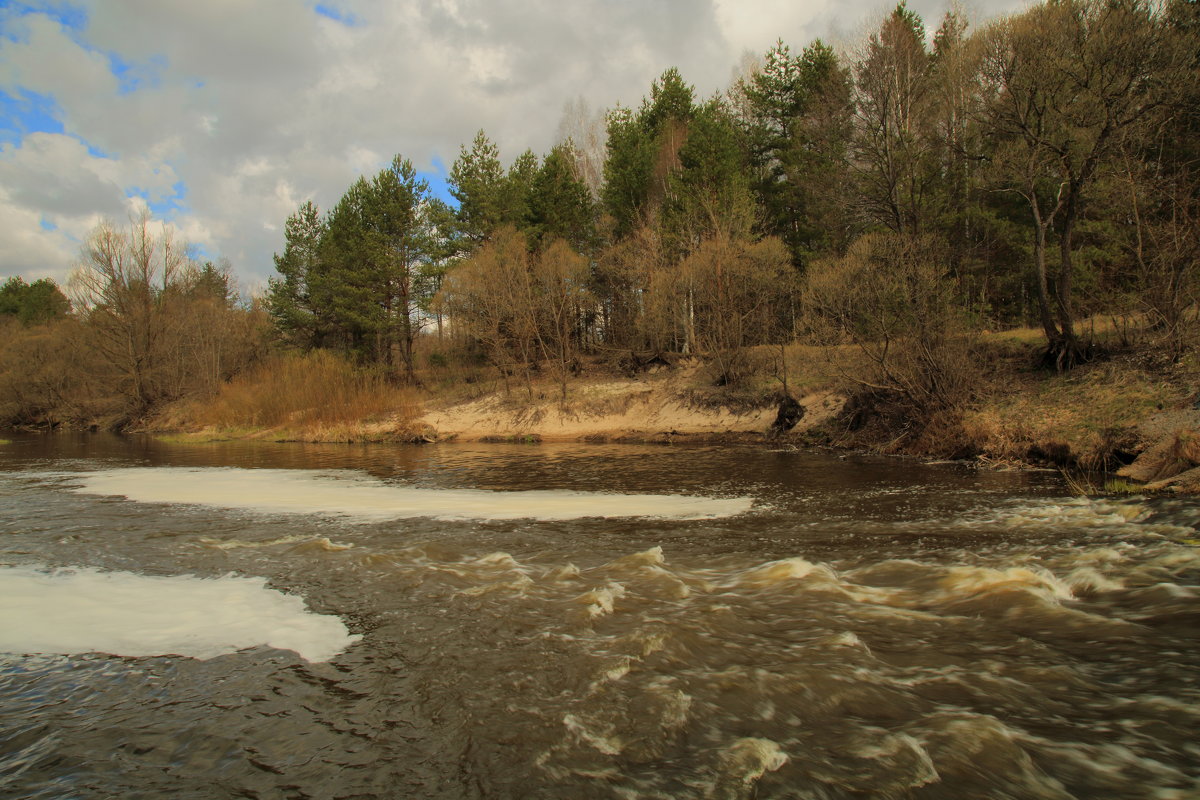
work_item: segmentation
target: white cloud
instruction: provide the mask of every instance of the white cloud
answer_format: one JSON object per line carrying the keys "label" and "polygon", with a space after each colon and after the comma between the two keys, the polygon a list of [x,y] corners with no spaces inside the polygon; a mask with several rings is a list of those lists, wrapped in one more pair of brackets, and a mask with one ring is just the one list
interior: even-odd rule
{"label": "white cloud", "polygon": [[714,9],[718,24],[725,39],[736,52],[747,50],[756,53],[764,52],[781,38],[793,47],[805,45],[823,31],[816,31],[806,36],[813,22],[830,8],[830,3],[824,0],[799,3],[794,0],[760,0],[754,13],[747,13],[745,4],[736,0],[714,0]]}
{"label": "white cloud", "polygon": [[5,265],[5,276],[20,274],[30,281],[50,276],[62,283],[66,267],[76,255],[76,248],[72,248],[68,239],[57,232],[45,230],[41,227],[43,216],[21,204],[13,201],[6,190],[0,184],[0,231],[4,232],[0,237],[0,264]]}
{"label": "white cloud", "polygon": [[74,113],[87,113],[92,106],[91,99],[111,96],[116,92],[119,83],[109,70],[109,59],[100,53],[88,51],[78,46],[57,22],[38,14],[30,14],[22,18],[23,39],[16,42],[6,42],[3,46],[3,56],[0,60],[0,88],[8,89],[20,87],[42,94],[54,95],[70,119]]}

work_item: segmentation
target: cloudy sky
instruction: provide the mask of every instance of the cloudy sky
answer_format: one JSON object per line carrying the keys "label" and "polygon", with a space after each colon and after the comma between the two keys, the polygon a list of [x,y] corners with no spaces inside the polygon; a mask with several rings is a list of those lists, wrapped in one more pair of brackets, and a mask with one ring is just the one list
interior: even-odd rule
{"label": "cloudy sky", "polygon": [[[848,46],[879,20],[892,4],[815,0],[181,0],[114,0],[35,2],[0,0],[0,281],[15,275],[65,281],[87,232],[102,218],[123,221],[146,206],[207,258],[227,257],[246,288],[259,289],[273,270],[272,252],[282,249],[282,222],[307,198],[328,209],[359,174],[373,174],[399,152],[444,191],[444,173],[480,127],[498,144],[506,161],[528,148],[542,154],[554,144],[568,103],[599,113],[615,104],[636,105],[662,70],[675,65],[702,97],[725,88],[747,53],[762,53],[778,38],[799,49],[818,36]],[[965,6],[974,22],[1021,8],[1023,0],[978,0]],[[930,27],[936,27],[948,0],[909,0]]]}

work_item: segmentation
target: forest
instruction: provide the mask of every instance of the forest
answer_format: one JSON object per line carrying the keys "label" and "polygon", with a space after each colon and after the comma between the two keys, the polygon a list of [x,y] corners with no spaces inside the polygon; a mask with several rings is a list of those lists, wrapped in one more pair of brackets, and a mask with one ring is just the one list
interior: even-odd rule
{"label": "forest", "polygon": [[989,356],[976,345],[982,332],[1032,326],[1041,333],[1035,365],[1053,375],[1080,368],[1118,344],[1096,336],[1096,319],[1120,333],[1119,344],[1153,350],[1173,361],[1195,357],[1200,240],[1200,4],[1193,0],[1053,0],[975,27],[957,11],[930,27],[902,2],[854,48],[840,53],[818,39],[797,50],[780,40],[719,94],[700,98],[676,68],[665,69],[636,109],[618,105],[597,116],[573,106],[551,151],[505,159],[483,130],[461,148],[448,177],[455,205],[440,202],[402,154],[376,175],[362,176],[326,211],[307,201],[290,216],[265,296],[241,298],[229,264],[199,263],[148,217],[93,230],[68,287],[13,278],[0,291],[0,424],[126,428],[180,400],[215,398],[229,382],[299,363],[363,391],[428,386],[437,370],[488,371],[509,391],[533,393],[534,379],[550,380],[563,399],[588,363],[635,365],[664,355],[703,358],[710,386],[737,388],[771,371],[787,392],[786,359],[769,355],[797,343],[854,348],[849,387],[918,421],[970,405]]}

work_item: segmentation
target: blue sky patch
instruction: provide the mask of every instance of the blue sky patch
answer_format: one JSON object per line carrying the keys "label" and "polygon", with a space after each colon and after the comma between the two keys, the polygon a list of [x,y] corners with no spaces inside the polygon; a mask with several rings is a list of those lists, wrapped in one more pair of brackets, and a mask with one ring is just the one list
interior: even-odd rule
{"label": "blue sky patch", "polygon": [[108,57],[110,64],[110,70],[119,83],[118,93],[124,95],[132,93],[142,89],[157,88],[161,83],[161,74],[167,66],[165,56],[156,56],[143,63],[137,63],[128,61],[116,53],[109,52],[104,54]]}
{"label": "blue sky patch", "polygon": [[349,27],[355,27],[363,24],[361,19],[352,13],[343,11],[332,4],[327,2],[317,2],[314,7],[315,12],[320,15],[340,23]]}
{"label": "blue sky patch", "polygon": [[186,184],[182,181],[177,181],[171,188],[171,195],[163,192],[152,192],[137,186],[126,187],[125,192],[126,197],[131,198],[136,196],[142,198],[153,215],[162,219],[173,219],[179,212],[188,213],[191,209],[184,201],[188,192]]}
{"label": "blue sky patch", "polygon": [[108,58],[111,72],[118,80],[120,94],[127,94],[146,88],[157,88],[161,82],[161,75],[167,65],[166,58],[160,55],[143,62],[130,62],[117,53],[99,50],[83,37],[89,21],[86,9],[67,2],[51,2],[34,3],[0,0],[0,35],[14,42],[27,41],[27,28],[19,22],[22,18],[36,14],[50,19],[58,23],[75,43],[88,52],[102,54]]}
{"label": "blue sky patch", "polygon": [[43,230],[48,231],[54,231],[58,229],[58,226],[53,222],[44,217],[39,220],[39,225]]}
{"label": "blue sky patch", "polygon": [[85,146],[90,156],[97,158],[109,159],[111,160],[117,157],[113,154],[103,150],[79,136],[71,134],[72,136]]}
{"label": "blue sky patch", "polygon": [[19,87],[14,95],[0,89],[0,141],[16,144],[20,143],[26,135],[37,132],[64,133],[64,127],[61,121],[63,111],[53,96],[40,94]]}
{"label": "blue sky patch", "polygon": [[0,35],[14,42],[27,40],[23,26],[13,25],[12,21],[33,14],[43,15],[57,22],[65,29],[75,34],[86,28],[88,20],[87,9],[68,2],[49,2],[35,3],[0,0]]}
{"label": "blue sky patch", "polygon": [[202,243],[188,242],[187,244],[186,253],[189,258],[196,261],[214,261],[218,256],[212,250]]}
{"label": "blue sky patch", "polygon": [[417,175],[428,182],[432,194],[448,204],[453,208],[457,208],[460,203],[450,194],[448,180],[448,173],[444,163],[441,159],[435,156],[432,160],[434,171],[419,171]]}

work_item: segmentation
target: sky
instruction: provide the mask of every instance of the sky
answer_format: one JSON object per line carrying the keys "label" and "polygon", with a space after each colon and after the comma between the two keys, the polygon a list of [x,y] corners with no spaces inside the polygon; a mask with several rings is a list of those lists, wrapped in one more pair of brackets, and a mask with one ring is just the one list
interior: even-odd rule
{"label": "sky", "polygon": [[[446,200],[446,175],[461,149],[481,128],[499,147],[506,163],[527,149],[544,155],[558,140],[568,106],[597,115],[616,104],[636,107],[656,77],[673,65],[703,98],[728,87],[740,65],[781,39],[797,51],[818,37],[848,50],[882,20],[893,4],[820,0],[259,0],[0,0],[0,282],[18,274],[28,281],[48,277],[65,286],[88,232],[104,219],[122,224],[146,210],[203,259],[227,258],[246,291],[261,291],[274,268],[272,254],[283,249],[283,222],[307,199],[328,210],[359,175],[374,175],[398,154],[408,159]],[[974,25],[1023,7],[1027,0],[974,0],[964,6]],[[909,0],[932,31],[950,0]]]}

